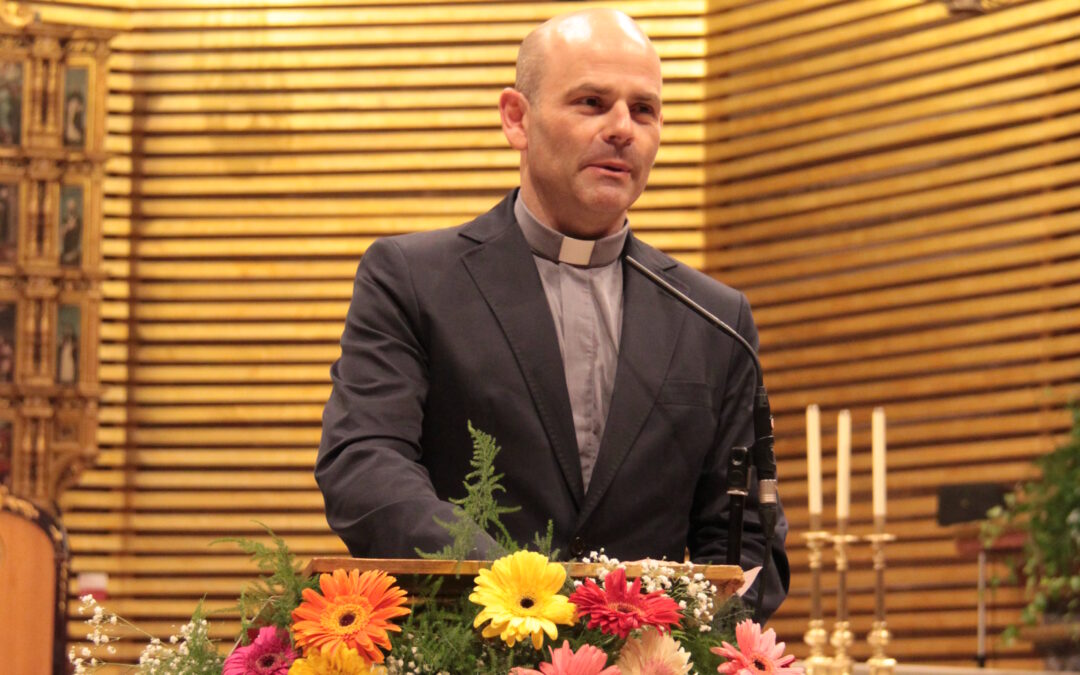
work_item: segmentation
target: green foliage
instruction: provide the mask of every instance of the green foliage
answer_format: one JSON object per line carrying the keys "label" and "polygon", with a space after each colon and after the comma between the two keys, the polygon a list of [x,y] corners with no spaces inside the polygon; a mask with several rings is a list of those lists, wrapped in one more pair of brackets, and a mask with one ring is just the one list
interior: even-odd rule
{"label": "green foliage", "polygon": [[697,673],[713,673],[727,660],[712,653],[709,648],[720,646],[721,642],[726,641],[730,644],[735,644],[735,625],[745,619],[752,618],[753,612],[738,596],[733,595],[726,599],[716,610],[709,631],[674,629],[672,633],[689,655]]}
{"label": "green foliage", "polygon": [[146,659],[139,665],[138,672],[143,675],[156,675],[162,673],[184,673],[184,675],[221,675],[225,658],[219,654],[213,642],[209,637],[209,628],[201,600],[193,614],[189,623],[181,627],[177,646],[175,650],[153,643],[144,652]]}
{"label": "green foliage", "polygon": [[250,629],[270,625],[288,630],[292,622],[291,612],[302,602],[302,593],[305,588],[318,588],[317,577],[306,577],[301,574],[302,565],[295,558],[283,539],[277,535],[265,524],[255,521],[267,531],[274,544],[273,548],[260,542],[243,538],[227,538],[215,540],[212,544],[223,542],[234,543],[252,558],[262,575],[243,589],[236,607],[241,613],[241,639],[244,645],[248,643]]}
{"label": "green foliage", "polygon": [[[995,507],[988,512],[988,520],[982,524],[982,539],[989,546],[1004,533],[1020,531],[1026,534],[1022,559],[1018,572],[1023,577],[1029,602],[1022,612],[1022,620],[1031,625],[1047,612],[1063,614],[1067,620],[1075,620],[1080,603],[1080,407],[1072,404],[1073,425],[1069,439],[1050,453],[1035,460],[1041,471],[1040,479],[1023,482],[1006,498],[1004,507]],[[1007,639],[1017,634],[1013,626],[1005,635]]]}
{"label": "green foliage", "polygon": [[584,619],[568,631],[564,629],[560,634],[556,647],[561,646],[564,640],[568,641],[571,647],[576,651],[586,644],[602,649],[608,656],[608,665],[614,665],[619,658],[625,641],[613,635],[605,634],[598,629],[587,628]]}
{"label": "green foliage", "polygon": [[533,544],[536,551],[553,560],[558,559],[559,553],[559,549],[553,548],[554,530],[554,522],[549,519],[544,536],[537,532],[534,536]]}
{"label": "green foliage", "polygon": [[401,635],[395,637],[393,649],[387,660],[402,660],[399,664],[390,663],[392,672],[421,672],[487,675],[504,675],[515,666],[535,667],[548,652],[534,650],[531,643],[519,644],[512,648],[507,647],[498,639],[486,640],[481,637],[479,629],[473,628],[472,621],[480,610],[463,595],[451,601],[436,598],[442,581],[437,579],[427,581],[427,588],[421,593],[413,613],[403,622]]}
{"label": "green foliage", "polygon": [[424,558],[463,561],[474,547],[478,537],[485,533],[491,533],[501,548],[503,554],[516,552],[519,548],[501,521],[500,516],[520,510],[520,507],[507,507],[498,505],[496,494],[505,490],[501,483],[502,475],[495,472],[494,461],[501,449],[492,436],[473,427],[470,420],[468,428],[473,444],[473,454],[469,464],[473,470],[466,475],[464,481],[466,497],[449,500],[462,509],[452,523],[436,518],[436,522],[451,534],[452,542],[439,551],[430,554],[417,549],[417,554]]}

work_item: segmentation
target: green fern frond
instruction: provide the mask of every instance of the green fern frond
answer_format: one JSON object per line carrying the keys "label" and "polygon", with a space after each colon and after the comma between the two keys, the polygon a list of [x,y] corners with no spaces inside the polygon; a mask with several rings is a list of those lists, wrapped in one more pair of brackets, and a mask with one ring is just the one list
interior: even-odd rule
{"label": "green fern frond", "polygon": [[475,428],[470,421],[467,428],[472,439],[473,453],[469,463],[472,469],[464,478],[465,496],[459,499],[451,498],[450,502],[461,508],[452,522],[436,518],[436,522],[448,532],[452,541],[442,549],[432,553],[415,550],[424,559],[463,560],[473,548],[479,534],[486,533],[492,535],[504,553],[512,553],[520,548],[502,522],[501,516],[518,511],[520,507],[499,506],[496,494],[506,492],[501,482],[503,475],[495,471],[494,462],[501,449],[492,436]]}
{"label": "green fern frond", "polygon": [[241,613],[241,640],[247,645],[249,629],[264,626],[276,626],[287,630],[292,622],[291,611],[301,603],[303,590],[307,588],[316,588],[318,584],[317,578],[304,576],[301,571],[303,566],[295,557],[283,539],[275,534],[267,525],[258,521],[253,521],[265,529],[273,541],[273,548],[255,540],[243,538],[225,538],[214,540],[211,544],[226,542],[233,543],[250,556],[262,575],[242,590],[238,603],[233,607]]}

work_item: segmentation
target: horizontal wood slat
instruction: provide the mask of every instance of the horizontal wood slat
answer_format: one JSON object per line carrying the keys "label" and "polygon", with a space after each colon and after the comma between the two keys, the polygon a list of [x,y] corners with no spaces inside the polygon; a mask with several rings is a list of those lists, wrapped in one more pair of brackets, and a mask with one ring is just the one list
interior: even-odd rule
{"label": "horizontal wood slat", "polygon": [[[376,46],[399,46],[406,42],[416,45],[440,45],[462,43],[481,45],[487,43],[518,44],[536,24],[533,20],[521,21],[507,20],[491,23],[480,22],[445,24],[430,24],[325,26],[313,28],[255,26],[245,29],[142,31],[130,31],[116,38],[112,44],[119,53],[133,53],[124,63],[128,69],[154,70],[141,52],[158,53],[180,52],[196,56],[214,54],[216,50],[291,50],[335,47]],[[642,18],[638,21],[653,39],[662,40],[687,36],[700,37],[703,32],[703,21],[699,16]],[[471,3],[475,0],[460,0]]]}
{"label": "horizontal wood slat", "polygon": [[[348,7],[289,9],[235,8],[217,12],[193,10],[164,10],[136,12],[132,18],[132,30],[172,30],[186,28],[217,29],[241,26],[258,27],[338,26],[347,25],[381,25],[386,24],[411,25],[519,21],[538,23],[565,10],[565,5],[555,2],[516,3],[493,2],[477,4],[464,4],[447,8],[432,6],[415,6],[404,2],[402,6],[366,7]],[[629,0],[625,2],[594,2],[591,6],[605,6],[618,8],[636,17],[673,16],[701,17],[705,6],[704,0]]]}
{"label": "horizontal wood slat", "polygon": [[37,15],[43,23],[50,23],[92,27],[116,31],[122,31],[131,29],[130,11],[134,0],[72,0],[49,0],[45,1],[22,3]]}

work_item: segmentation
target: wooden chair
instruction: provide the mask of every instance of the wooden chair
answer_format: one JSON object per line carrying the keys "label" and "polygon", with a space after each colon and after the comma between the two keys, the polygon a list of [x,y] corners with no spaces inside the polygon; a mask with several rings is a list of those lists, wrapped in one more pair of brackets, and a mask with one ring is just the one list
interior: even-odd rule
{"label": "wooden chair", "polygon": [[61,675],[67,672],[66,641],[67,589],[69,554],[66,534],[61,524],[52,515],[26,500],[11,495],[0,485],[0,664],[4,664],[3,671],[23,675]]}

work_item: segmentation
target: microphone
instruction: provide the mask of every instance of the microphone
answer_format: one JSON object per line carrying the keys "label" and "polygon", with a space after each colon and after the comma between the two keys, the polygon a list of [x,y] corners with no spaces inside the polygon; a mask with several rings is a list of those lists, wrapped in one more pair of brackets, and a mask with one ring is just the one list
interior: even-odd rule
{"label": "microphone", "polygon": [[[768,576],[778,515],[777,474],[774,449],[773,422],[761,365],[755,349],[734,329],[631,256],[624,255],[626,262],[646,278],[730,337],[745,350],[751,358],[756,374],[756,387],[753,404],[754,443],[749,453],[749,459],[757,473],[759,485],[759,515],[766,542],[766,549],[761,571],[762,585],[757,597],[756,616],[761,614],[765,580]],[[731,511],[726,564],[738,565],[741,557],[743,511],[749,487],[749,472],[745,465],[748,452],[746,448],[735,447],[730,454],[728,473],[728,492]]]}

